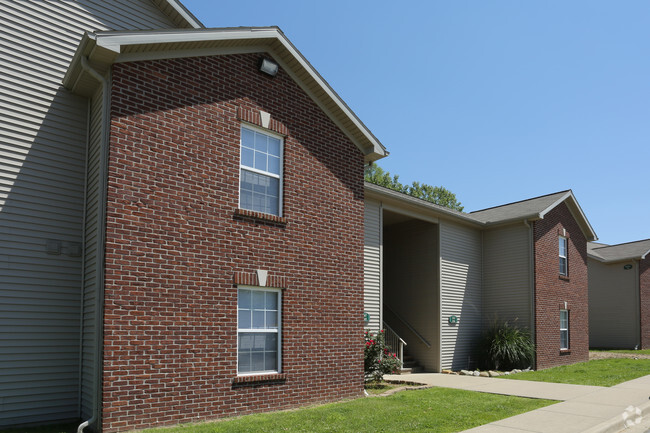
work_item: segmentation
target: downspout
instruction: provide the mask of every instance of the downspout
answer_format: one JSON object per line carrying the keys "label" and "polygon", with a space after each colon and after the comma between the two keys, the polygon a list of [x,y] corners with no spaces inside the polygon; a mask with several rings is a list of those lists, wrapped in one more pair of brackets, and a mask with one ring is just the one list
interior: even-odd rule
{"label": "downspout", "polygon": [[635,260],[636,269],[635,270],[636,275],[635,282],[636,299],[638,303],[638,307],[635,312],[637,316],[635,322],[639,324],[636,330],[637,334],[636,338],[637,342],[635,349],[643,349],[643,343],[642,338],[643,334],[642,325],[641,318],[642,320],[642,310],[641,287],[641,262],[644,258],[642,257],[641,259]]}
{"label": "downspout", "polygon": [[443,346],[442,337],[442,295],[442,251],[441,247],[442,239],[442,231],[441,226],[442,222],[437,223],[437,257],[438,261],[437,268],[437,280],[438,302],[438,308],[436,314],[438,330],[437,343],[436,341],[437,353],[437,372],[442,372],[442,344]]}
{"label": "downspout", "polygon": [[534,343],[535,349],[535,355],[533,359],[532,369],[536,369],[536,357],[537,347],[536,340],[535,315],[536,311],[535,302],[535,270],[534,247],[534,240],[533,227],[528,220],[524,220],[523,223],[528,229],[529,234],[528,238],[529,242],[529,277],[530,299],[530,315],[531,313],[530,326],[531,338]]}
{"label": "downspout", "polygon": [[383,321],[384,313],[383,315],[384,305],[384,230],[383,223],[384,219],[383,212],[383,202],[379,201],[379,206],[379,262],[379,286],[380,297],[379,320],[379,328],[382,329],[383,327]]}
{"label": "downspout", "polygon": [[106,209],[107,193],[107,180],[106,176],[107,166],[110,113],[109,81],[90,66],[86,57],[81,57],[81,65],[84,71],[88,72],[91,76],[102,84],[102,117],[99,170],[98,176],[99,196],[98,229],[98,244],[96,266],[96,294],[97,304],[95,310],[95,344],[93,380],[94,387],[92,417],[79,425],[76,433],[82,433],[86,427],[96,422],[99,418],[101,388],[100,380],[103,331],[102,327],[103,319],[104,258]]}
{"label": "downspout", "polygon": [[87,118],[86,143],[84,169],[84,186],[82,228],[81,259],[80,292],[81,292],[80,301],[80,308],[79,357],[79,387],[78,398],[79,418],[81,418],[82,390],[82,382],[83,376],[82,372],[83,364],[83,336],[84,322],[83,318],[85,311],[84,299],[85,291],[85,276],[86,254],[86,234],[87,212],[87,200],[88,178],[89,155],[91,116],[91,99],[88,99],[87,108]]}

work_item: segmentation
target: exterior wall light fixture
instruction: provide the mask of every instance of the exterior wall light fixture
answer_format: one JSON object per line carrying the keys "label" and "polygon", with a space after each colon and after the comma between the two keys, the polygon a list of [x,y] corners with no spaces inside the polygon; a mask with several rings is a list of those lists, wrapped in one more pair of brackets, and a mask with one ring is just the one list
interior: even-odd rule
{"label": "exterior wall light fixture", "polygon": [[279,65],[274,61],[270,59],[264,57],[260,59],[259,66],[259,70],[264,73],[274,78],[277,74],[279,69]]}

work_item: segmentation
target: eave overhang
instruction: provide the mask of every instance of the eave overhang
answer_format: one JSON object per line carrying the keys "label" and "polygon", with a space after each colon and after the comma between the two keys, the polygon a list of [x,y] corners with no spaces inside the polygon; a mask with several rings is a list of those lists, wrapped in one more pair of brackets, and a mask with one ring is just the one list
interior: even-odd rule
{"label": "eave overhang", "polygon": [[597,261],[602,263],[611,264],[621,262],[628,262],[634,260],[641,260],[645,259],[648,254],[647,252],[643,255],[638,255],[622,257],[618,257],[615,259],[607,259],[595,254],[588,253],[588,258],[593,259]]}
{"label": "eave overhang", "polygon": [[386,209],[421,219],[436,223],[441,219],[450,220],[477,228],[483,228],[485,225],[464,213],[439,205],[396,191],[367,182],[364,183],[365,199],[374,199],[382,202]]}
{"label": "eave overhang", "polygon": [[101,74],[106,75],[114,63],[187,57],[264,52],[273,58],[298,84],[363,153],[366,162],[372,162],[388,155],[387,150],[277,27],[263,27],[261,28],[233,28],[141,31],[117,31],[90,33],[84,35],[63,81],[64,86],[77,94],[90,97],[94,92],[99,84],[82,68],[81,57],[86,57],[90,66]]}

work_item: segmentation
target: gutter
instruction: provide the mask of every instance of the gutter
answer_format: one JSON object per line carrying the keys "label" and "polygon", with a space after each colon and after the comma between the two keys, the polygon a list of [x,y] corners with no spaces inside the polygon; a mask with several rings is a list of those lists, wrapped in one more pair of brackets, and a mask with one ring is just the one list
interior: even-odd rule
{"label": "gutter", "polygon": [[[92,417],[79,425],[76,433],[83,433],[84,429],[99,420],[101,388],[100,380],[103,332],[102,328],[104,304],[103,300],[104,278],[104,266],[105,254],[104,249],[105,241],[106,221],[107,181],[106,177],[107,167],[110,108],[109,81],[90,66],[87,57],[81,56],[80,61],[83,70],[87,72],[94,78],[102,84],[102,118],[99,169],[98,178],[99,190],[98,237],[99,235],[96,265],[96,289],[95,330],[94,367],[92,380],[94,389],[93,398]],[[86,290],[83,286],[82,293]],[[83,334],[83,324],[81,330]]]}

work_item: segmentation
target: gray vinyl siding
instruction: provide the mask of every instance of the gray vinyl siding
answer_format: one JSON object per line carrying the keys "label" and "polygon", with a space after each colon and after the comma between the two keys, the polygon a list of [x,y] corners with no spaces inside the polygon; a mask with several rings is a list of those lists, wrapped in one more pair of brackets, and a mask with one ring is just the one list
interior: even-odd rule
{"label": "gray vinyl siding", "polygon": [[[0,129],[0,427],[24,423],[48,422],[79,417],[79,384],[82,260],[77,251],[82,241],[87,115],[88,101],[63,89],[61,81],[85,30],[109,30],[172,27],[171,23],[149,0],[61,1],[54,2],[19,0],[0,4]],[[47,254],[45,247],[48,239],[61,242],[61,254]],[[93,314],[91,294],[87,292],[85,321]],[[84,403],[88,398],[88,387],[84,386]],[[83,339],[87,344],[91,334],[86,332]]]}
{"label": "gray vinyl siding", "polygon": [[515,325],[532,329],[531,306],[531,264],[529,228],[522,223],[516,225],[485,231],[483,235],[483,306],[485,325],[494,321],[506,321]]}
{"label": "gray vinyl siding", "polygon": [[[640,344],[640,330],[638,277],[639,273],[638,262],[634,261],[606,264],[593,259],[588,259],[589,299],[589,345],[593,348],[631,349]],[[623,269],[626,264],[632,265],[632,269],[627,270]]]}
{"label": "gray vinyl siding", "polygon": [[382,215],[381,204],[377,201],[365,200],[364,227],[364,312],[370,315],[370,322],[364,326],[376,332],[382,327],[381,320],[382,284]]}
{"label": "gray vinyl siding", "polygon": [[384,304],[387,308],[385,312],[385,321],[406,342],[408,354],[414,357],[426,371],[440,371],[439,340],[440,328],[439,324],[440,296],[438,284],[439,265],[438,244],[438,225],[418,220],[411,220],[405,222],[385,227],[384,238],[385,261],[384,268]]}
{"label": "gray vinyl siding", "polygon": [[[482,330],[481,297],[481,235],[478,230],[455,224],[440,221],[440,281],[441,303],[441,369],[457,369],[476,368],[476,343]],[[458,317],[458,324],[451,324],[447,321],[451,315]]]}

